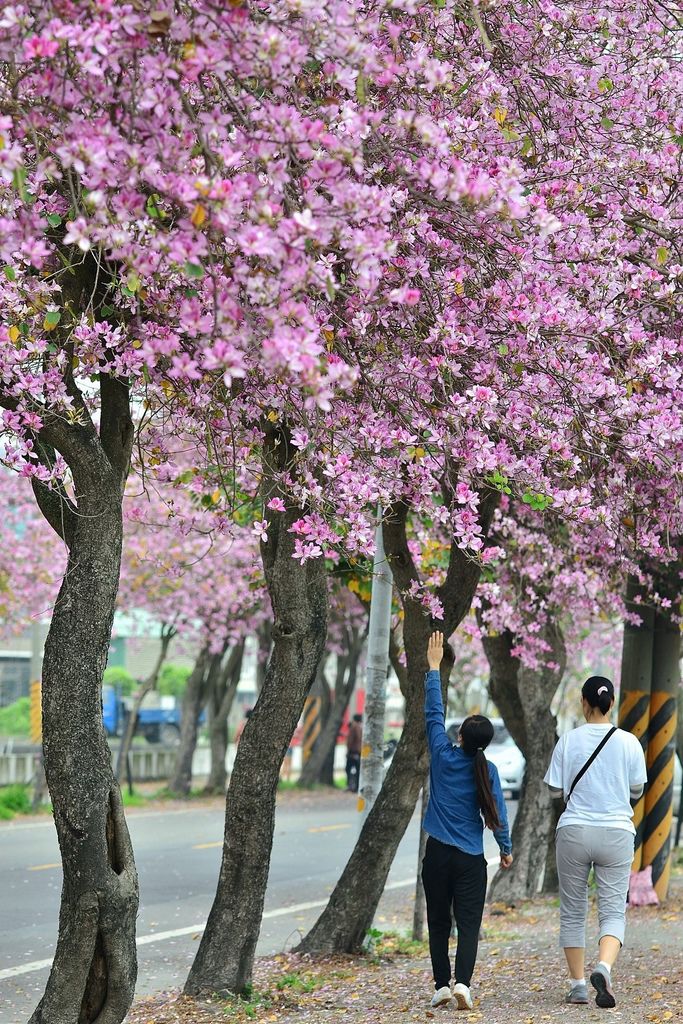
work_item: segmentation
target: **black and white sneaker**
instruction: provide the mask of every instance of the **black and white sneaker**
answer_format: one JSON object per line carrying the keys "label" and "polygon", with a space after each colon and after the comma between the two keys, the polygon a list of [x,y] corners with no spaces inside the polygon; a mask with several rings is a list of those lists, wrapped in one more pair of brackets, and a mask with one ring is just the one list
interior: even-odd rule
{"label": "black and white sneaker", "polygon": [[600,964],[594,970],[590,976],[590,981],[596,992],[596,1005],[601,1008],[613,1008],[617,1005],[611,985],[611,976],[609,971]]}

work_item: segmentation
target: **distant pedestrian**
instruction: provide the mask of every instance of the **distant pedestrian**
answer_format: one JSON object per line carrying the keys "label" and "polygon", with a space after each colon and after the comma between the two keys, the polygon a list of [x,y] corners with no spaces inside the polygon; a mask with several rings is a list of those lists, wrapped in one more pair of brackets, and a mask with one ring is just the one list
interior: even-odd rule
{"label": "distant pedestrian", "polygon": [[[429,669],[425,682],[425,717],[430,756],[430,796],[423,827],[428,836],[422,870],[422,879],[426,899],[429,942],[435,989],[430,1005],[437,1007],[455,998],[459,1009],[473,1009],[470,986],[477,955],[479,935],[487,887],[487,865],[483,843],[484,826],[492,830],[499,847],[501,868],[509,868],[513,861],[505,801],[496,767],[485,759],[484,750],[493,739],[494,729],[489,719],[479,715],[467,717],[461,725],[457,745],[453,745],[446,732],[439,668],[443,655],[443,635],[438,631],[430,636],[427,653]],[[451,993],[450,980],[449,940],[453,913],[457,928],[457,948],[455,960],[455,984]]]}
{"label": "distant pedestrian", "polygon": [[347,789],[351,792],[358,792],[362,744],[362,715],[355,714],[349,726],[347,740],[346,774],[347,778]]}
{"label": "distant pedestrian", "polygon": [[588,877],[592,867],[597,887],[599,924],[599,962],[590,976],[598,1007],[611,1008],[616,1005],[610,974],[624,940],[626,900],[634,851],[634,834],[631,801],[640,798],[647,778],[646,763],[640,743],[634,735],[612,726],[610,716],[614,703],[613,683],[604,677],[594,676],[586,680],[582,689],[582,708],[586,723],[562,736],[556,745],[545,780],[554,796],[563,796],[567,804],[557,826],[556,851],[560,893],[560,944],[564,949],[570,976],[570,990],[566,998],[567,1003],[588,1003],[588,991],[584,975]]}

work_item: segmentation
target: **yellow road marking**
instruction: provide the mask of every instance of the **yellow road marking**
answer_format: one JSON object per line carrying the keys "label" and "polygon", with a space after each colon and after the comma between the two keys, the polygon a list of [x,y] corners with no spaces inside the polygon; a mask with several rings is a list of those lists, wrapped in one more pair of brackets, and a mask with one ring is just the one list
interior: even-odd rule
{"label": "yellow road marking", "polygon": [[335,824],[331,825],[309,828],[307,831],[310,833],[317,833],[330,831],[350,828],[352,826],[349,824]]}
{"label": "yellow road marking", "polygon": [[58,863],[50,863],[39,865],[33,866],[29,866],[27,870],[32,871],[38,871],[52,869],[61,867],[61,863],[57,862]]}
{"label": "yellow road marking", "polygon": [[192,847],[194,849],[206,849],[219,847],[223,847],[223,840],[219,840],[221,841],[209,842],[210,843],[197,844]]}

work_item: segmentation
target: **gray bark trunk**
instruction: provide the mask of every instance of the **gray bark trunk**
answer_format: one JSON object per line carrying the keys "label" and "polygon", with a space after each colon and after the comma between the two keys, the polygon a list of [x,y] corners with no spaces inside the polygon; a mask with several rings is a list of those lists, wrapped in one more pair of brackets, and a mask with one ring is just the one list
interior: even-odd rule
{"label": "gray bark trunk", "polygon": [[205,703],[210,676],[220,662],[220,654],[211,654],[207,644],[200,651],[183,693],[181,708],[180,740],[176,755],[173,773],[168,785],[169,792],[183,796],[190,795],[192,781],[192,764],[198,736],[198,721]]}
{"label": "gray bark trunk", "polygon": [[[267,540],[261,548],[266,580],[273,610],[273,647],[261,692],[241,737],[227,794],[223,853],[218,888],[200,946],[185,986],[185,993],[245,993],[250,985],[255,949],[261,922],[273,840],[275,805],[280,768],[303,709],[305,698],[313,683],[325,645],[327,625],[327,583],[324,560],[320,558],[301,564],[293,558],[294,540],[289,528],[301,514],[300,507],[272,515]],[[275,428],[267,437],[264,458],[264,498],[288,496],[279,486],[280,474],[289,468],[288,441],[285,431]]]}
{"label": "gray bark trunk", "polygon": [[257,634],[257,652],[256,675],[256,689],[257,695],[260,694],[265,678],[266,671],[272,647],[272,623],[269,621],[265,621],[258,627]]}
{"label": "gray bark trunk", "polygon": [[[385,550],[404,606],[403,635],[408,670],[399,676],[405,700],[405,718],[403,731],[382,787],[362,829],[355,847],[325,909],[297,949],[304,952],[338,953],[359,951],[376,912],[396,850],[411,819],[428,764],[423,708],[427,642],[432,626],[422,606],[405,595],[412,582],[419,579],[408,545],[406,529],[408,508],[399,504],[385,520],[384,533]],[[445,635],[450,636],[469,609],[479,578],[479,568],[461,551],[452,545],[446,579],[437,592],[446,612],[442,628]],[[487,495],[482,505],[482,526],[486,536],[498,499],[497,495]],[[441,671],[445,690],[453,662],[452,653],[447,647]]]}
{"label": "gray bark trunk", "polygon": [[36,495],[42,513],[69,546],[68,564],[54,610],[45,648],[42,681],[44,762],[63,866],[63,881],[56,953],[42,999],[32,1015],[30,1024],[120,1024],[132,1001],[137,972],[135,925],[138,906],[138,881],[118,784],[111,767],[111,757],[102,722],[101,683],[109,646],[119,579],[122,538],[122,493],[133,439],[126,386],[103,375],[100,382],[102,404],[99,435],[72,382],[71,391],[82,422],[70,427],[62,418],[46,418],[40,441],[42,458],[51,444],[62,453],[73,471],[77,508],[60,489],[46,495],[37,484]]}
{"label": "gray bark trunk", "polygon": [[211,763],[209,776],[205,789],[206,794],[225,795],[227,780],[226,759],[228,739],[228,719],[241,676],[244,652],[244,641],[233,647],[225,664],[216,677],[215,683],[209,696],[209,730]]}
{"label": "gray bark trunk", "polygon": [[426,900],[421,876],[422,864],[426,851],[426,843],[427,837],[423,825],[429,801],[429,775],[426,775],[422,789],[421,808],[421,823],[416,880],[412,933],[413,941],[423,941],[426,916]]}
{"label": "gray bark trunk", "polygon": [[357,680],[357,670],[364,636],[357,630],[347,632],[347,654],[338,659],[334,696],[330,709],[320,734],[309,759],[303,767],[298,783],[299,787],[306,788],[318,783],[334,785],[333,771],[335,743],[347,708]]}
{"label": "gray bark trunk", "polygon": [[543,877],[542,892],[546,895],[553,895],[559,893],[559,879],[556,860],[556,830],[559,819],[564,809],[564,803],[562,798],[552,799],[551,810],[551,821],[546,854],[545,869]]}
{"label": "gray bark trunk", "polygon": [[550,791],[543,781],[557,737],[555,717],[549,708],[564,671],[566,656],[562,634],[553,622],[545,628],[544,637],[551,646],[550,658],[559,665],[559,671],[544,669],[533,671],[520,664],[510,653],[514,641],[509,633],[484,638],[483,643],[490,668],[490,694],[510,732],[526,758],[526,768],[512,835],[514,859],[512,868],[495,876],[490,891],[490,899],[511,901],[534,897],[542,884],[553,818]]}

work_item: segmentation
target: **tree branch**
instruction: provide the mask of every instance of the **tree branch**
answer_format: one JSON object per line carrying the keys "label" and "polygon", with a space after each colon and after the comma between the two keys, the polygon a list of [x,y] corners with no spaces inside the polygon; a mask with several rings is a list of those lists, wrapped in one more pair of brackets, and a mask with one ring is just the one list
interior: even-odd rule
{"label": "tree branch", "polygon": [[134,431],[130,408],[130,391],[128,383],[103,372],[100,377],[101,412],[100,427],[100,439],[105,453],[119,480],[122,493],[129,471]]}
{"label": "tree branch", "polygon": [[[480,577],[481,569],[479,562],[470,556],[452,541],[450,549],[449,562],[445,580],[436,592],[444,608],[444,635],[449,636],[463,619],[470,607],[473,595]],[[500,500],[500,493],[493,489],[487,489],[480,495],[479,518],[484,538],[488,535],[494,513]]]}

